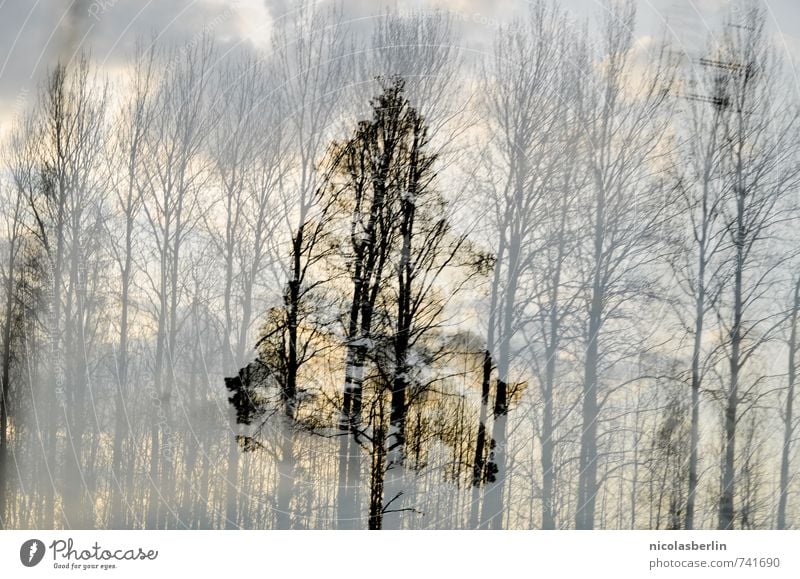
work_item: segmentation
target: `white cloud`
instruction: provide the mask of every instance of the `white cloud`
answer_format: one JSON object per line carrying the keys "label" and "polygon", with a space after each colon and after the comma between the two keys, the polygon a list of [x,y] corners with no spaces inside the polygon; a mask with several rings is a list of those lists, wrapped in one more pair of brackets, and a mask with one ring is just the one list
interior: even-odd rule
{"label": "white cloud", "polygon": [[232,40],[245,40],[257,48],[267,48],[270,41],[273,18],[264,0],[204,0],[210,7],[221,8],[230,13],[237,38]]}

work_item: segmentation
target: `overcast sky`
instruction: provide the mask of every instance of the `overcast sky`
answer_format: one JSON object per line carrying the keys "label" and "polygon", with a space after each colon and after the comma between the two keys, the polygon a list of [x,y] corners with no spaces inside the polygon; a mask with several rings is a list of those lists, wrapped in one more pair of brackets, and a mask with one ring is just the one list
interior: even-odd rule
{"label": "overcast sky", "polygon": [[[94,57],[112,70],[125,60],[135,39],[155,35],[167,41],[186,42],[207,29],[223,44],[245,42],[268,48],[272,22],[297,5],[293,0],[0,0],[0,132],[16,113],[23,109],[35,93],[36,84],[44,72],[60,58],[67,60],[81,47],[90,47]],[[450,11],[463,28],[463,43],[470,50],[487,50],[495,25],[526,9],[527,0],[343,0],[344,13],[357,26],[363,26],[371,17],[388,9],[405,11],[441,8]],[[713,29],[730,0],[638,0],[639,21],[637,33],[641,36],[666,36],[676,45],[692,51],[699,47],[708,29]],[[800,53],[800,2],[796,0],[763,0],[769,11],[772,31],[794,59]],[[576,16],[597,15],[602,9],[602,0],[561,0]]]}

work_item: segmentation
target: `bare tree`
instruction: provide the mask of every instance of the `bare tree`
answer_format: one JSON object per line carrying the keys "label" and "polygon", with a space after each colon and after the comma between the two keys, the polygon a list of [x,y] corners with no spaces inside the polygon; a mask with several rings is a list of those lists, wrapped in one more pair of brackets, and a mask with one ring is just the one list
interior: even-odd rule
{"label": "bare tree", "polygon": [[780,477],[779,484],[779,497],[777,517],[777,529],[787,529],[786,516],[790,478],[790,455],[794,433],[796,426],[794,416],[795,389],[797,370],[797,362],[798,340],[797,332],[798,316],[800,312],[800,277],[796,277],[794,284],[793,293],[790,309],[789,324],[787,382],[785,405],[782,415],[784,430],[781,452]]}
{"label": "bare tree", "polygon": [[4,238],[7,244],[6,256],[2,264],[2,285],[4,293],[3,299],[2,338],[2,382],[0,386],[0,527],[11,528],[6,521],[6,498],[10,488],[9,479],[9,419],[13,413],[12,398],[19,387],[12,389],[12,368],[14,348],[21,332],[19,310],[19,294],[20,274],[25,240],[24,236],[26,199],[20,190],[7,183],[0,182],[4,218]]}
{"label": "bare tree", "polygon": [[[308,303],[321,280],[310,279],[310,272],[325,254],[321,249],[332,206],[330,196],[320,202],[320,192],[325,186],[326,172],[317,170],[326,152],[332,126],[342,108],[341,93],[348,84],[351,72],[346,56],[348,41],[340,6],[317,9],[304,2],[284,27],[279,28],[274,41],[279,78],[283,80],[287,106],[287,130],[291,130],[294,139],[291,157],[291,171],[282,184],[284,227],[291,247],[286,261],[281,264],[281,273],[286,281],[283,293],[283,321],[277,331],[286,331],[285,352],[286,370],[282,385],[286,416],[296,417],[296,404],[298,372],[313,354],[315,332],[303,334],[300,327],[307,321],[309,310]],[[279,527],[288,528],[290,521],[288,514],[294,483],[294,432],[290,429],[286,434],[282,450],[284,470],[280,492]]]}
{"label": "bare tree", "polygon": [[[135,255],[138,248],[137,239],[137,229],[142,200],[139,184],[141,177],[142,150],[151,119],[149,115],[156,53],[154,47],[147,49],[140,45],[133,59],[129,97],[117,114],[115,121],[117,141],[112,145],[109,162],[111,166],[109,172],[115,203],[112,216],[106,223],[111,252],[119,270],[119,340],[116,351],[116,384],[114,402],[114,434],[111,469],[113,481],[111,487],[111,526],[122,527],[126,521],[125,512],[122,506],[124,491],[122,464],[124,448],[129,442],[131,424],[125,410],[126,400],[130,397],[129,384],[129,341],[131,321],[131,296],[134,279]],[[117,224],[123,233],[117,236]]]}
{"label": "bare tree", "polygon": [[581,284],[585,289],[585,350],[583,379],[581,443],[575,524],[578,529],[593,529],[598,490],[597,479],[598,457],[597,441],[601,407],[608,394],[601,394],[601,343],[607,323],[612,317],[619,316],[632,297],[646,294],[645,278],[636,272],[650,262],[659,243],[658,228],[665,218],[657,182],[652,175],[658,172],[658,159],[666,145],[666,116],[661,111],[672,79],[671,70],[662,60],[653,64],[653,70],[637,82],[632,78],[635,58],[633,39],[635,4],[629,1],[612,5],[606,13],[602,31],[602,66],[586,74],[586,108],[581,111],[586,133],[591,192],[585,210],[587,218],[586,261]]}
{"label": "bare tree", "polygon": [[[34,234],[48,260],[51,287],[50,304],[50,354],[48,372],[52,404],[45,447],[49,464],[55,464],[59,425],[65,426],[67,444],[61,491],[64,498],[63,522],[67,527],[94,525],[93,508],[84,501],[91,482],[84,474],[83,440],[87,424],[86,408],[88,379],[95,335],[94,328],[97,318],[94,277],[101,240],[103,217],[98,175],[105,126],[106,88],[92,73],[88,55],[82,55],[69,66],[59,64],[49,75],[42,88],[37,110],[22,129],[25,139],[30,139],[31,145],[20,150],[20,156],[14,160],[16,185],[27,198],[32,217]],[[54,492],[47,497],[48,524],[53,525],[55,513]]]}
{"label": "bare tree", "polygon": [[[521,326],[530,297],[519,291],[524,287],[534,259],[543,249],[539,232],[541,210],[560,175],[559,167],[569,146],[561,131],[566,119],[565,101],[560,94],[562,87],[559,76],[565,52],[564,36],[565,16],[557,7],[543,2],[533,4],[526,21],[517,23],[499,34],[493,58],[486,103],[496,155],[492,170],[501,176],[492,197],[498,237],[494,268],[482,398],[487,403],[492,366],[496,364],[497,378],[492,416],[493,424],[484,478],[487,482],[484,492],[480,521],[481,527],[502,528],[509,399],[516,387],[511,381],[512,367],[516,355],[511,345]],[[482,427],[479,423],[475,465],[480,468],[483,450]]]}
{"label": "bare tree", "polygon": [[[205,221],[213,244],[223,259],[223,372],[230,376],[247,363],[245,357],[252,343],[253,311],[264,307],[264,298],[256,291],[258,278],[264,275],[270,260],[269,241],[277,226],[278,186],[286,170],[283,158],[287,144],[281,115],[284,103],[280,96],[267,80],[275,77],[274,71],[248,54],[229,55],[219,74],[219,99],[215,102],[213,115],[218,119],[210,143],[216,177],[222,194],[221,203],[224,216],[224,231],[218,231],[214,224],[215,216],[208,216]],[[229,484],[226,509],[228,526],[237,527],[237,503],[239,472],[239,449],[234,436],[229,445],[227,480]]]}
{"label": "bare tree", "polygon": [[201,202],[200,191],[209,175],[201,156],[210,130],[211,117],[207,113],[211,83],[210,69],[213,50],[210,38],[204,35],[200,41],[172,53],[165,76],[151,102],[149,130],[144,139],[141,182],[143,201],[142,206],[151,234],[154,267],[146,272],[154,299],[152,309],[156,322],[156,340],[153,365],[154,387],[149,457],[151,492],[148,508],[147,525],[152,528],[165,523],[162,501],[169,503],[172,497],[174,444],[170,437],[172,431],[171,398],[174,389],[176,358],[178,354],[179,309],[185,290],[182,277],[184,263],[180,256],[188,236],[201,218],[205,205]]}
{"label": "bare tree", "polygon": [[722,342],[729,375],[724,392],[725,401],[724,416],[725,445],[719,509],[719,529],[732,529],[735,523],[736,439],[737,424],[742,420],[739,404],[745,396],[753,394],[762,380],[756,379],[746,386],[742,384],[749,361],[773,335],[785,317],[785,313],[770,311],[764,296],[776,282],[776,272],[786,257],[769,249],[768,243],[787,214],[786,197],[797,185],[796,148],[797,112],[779,105],[773,98],[778,69],[765,38],[763,12],[751,5],[742,15],[749,22],[747,26],[728,25],[719,49],[718,67],[724,71],[720,96],[725,104],[724,138],[725,177],[731,192],[730,201],[724,208],[725,231],[730,243],[730,284],[726,291],[727,299],[716,308],[725,336]]}
{"label": "bare tree", "polygon": [[[685,244],[678,243],[682,251],[673,264],[680,287],[691,300],[693,318],[683,322],[692,340],[690,380],[691,396],[691,413],[688,488],[684,525],[686,529],[693,529],[698,478],[701,389],[704,376],[714,359],[704,347],[704,334],[709,331],[708,314],[712,311],[723,287],[724,261],[720,257],[727,244],[722,221],[722,211],[728,195],[722,173],[724,95],[717,94],[723,87],[719,71],[703,66],[700,73],[689,78],[685,129],[687,133],[681,152],[681,162],[676,164],[678,196],[681,202],[681,211],[675,215],[678,232],[686,228],[681,223],[688,215],[690,228],[686,231]],[[684,304],[680,302],[678,314],[682,316]]]}

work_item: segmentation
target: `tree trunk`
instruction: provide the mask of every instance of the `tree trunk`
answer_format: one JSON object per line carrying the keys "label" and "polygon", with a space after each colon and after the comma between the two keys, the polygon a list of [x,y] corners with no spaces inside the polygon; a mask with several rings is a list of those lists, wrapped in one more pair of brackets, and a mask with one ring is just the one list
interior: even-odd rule
{"label": "tree trunk", "polygon": [[[488,411],[492,369],[493,365],[491,352],[488,348],[484,351],[481,390],[481,403],[479,413],[478,429],[473,463],[470,517],[470,528],[477,529],[479,525],[480,507],[480,489],[485,477],[486,422],[488,417]],[[493,333],[490,324],[490,335]]]}
{"label": "tree trunk", "polygon": [[550,297],[549,326],[549,335],[545,352],[546,360],[545,379],[542,391],[543,402],[542,435],[542,530],[552,530],[556,529],[554,502],[554,479],[555,475],[554,455],[555,451],[554,428],[554,396],[557,358],[560,346],[561,320],[559,314],[559,302],[563,257],[565,249],[564,229],[567,216],[567,203],[565,198],[562,207],[558,249],[555,269],[552,281],[552,292]]}
{"label": "tree trunk", "polygon": [[511,357],[510,347],[513,327],[516,291],[518,282],[519,248],[517,243],[509,253],[508,276],[503,307],[502,331],[498,355],[498,375],[493,412],[493,425],[488,466],[489,481],[484,492],[484,503],[481,515],[481,528],[502,529],[504,514],[504,489],[506,476],[508,393],[508,385]]}
{"label": "tree trunk", "polygon": [[[542,530],[552,530],[556,529],[554,511],[554,446],[553,419],[553,397],[557,346],[555,347],[556,342],[551,341],[547,352],[546,382],[543,391],[542,446],[542,465]],[[552,329],[551,325],[551,340],[554,338]]]}
{"label": "tree trunk", "polygon": [[2,382],[0,393],[0,528],[8,528],[6,509],[6,496],[9,486],[7,478],[8,418],[8,408],[10,397],[10,377],[11,355],[12,324],[14,300],[14,260],[16,240],[12,239],[9,255],[10,256],[5,287],[6,297],[3,337]]}
{"label": "tree trunk", "polygon": [[791,443],[794,431],[793,412],[797,366],[796,361],[798,345],[797,332],[798,313],[800,313],[800,277],[795,283],[793,303],[790,320],[790,334],[788,346],[788,381],[784,415],[784,433],[781,457],[779,492],[779,500],[777,518],[777,528],[781,530],[786,529],[786,515],[790,474],[790,457]]}
{"label": "tree trunk", "polygon": [[[128,338],[129,292],[132,258],[133,224],[130,202],[127,211],[124,265],[122,271],[121,312],[120,319],[119,350],[117,354],[117,369],[118,377],[115,395],[115,416],[114,437],[112,453],[111,521],[113,528],[124,528],[124,515],[122,505],[122,475],[121,471],[122,453],[122,448],[128,437],[128,422],[125,411],[125,395],[127,391],[128,365]],[[129,192],[129,200],[133,193]]]}
{"label": "tree trunk", "polygon": [[702,335],[704,323],[705,291],[703,280],[705,260],[701,257],[700,268],[700,288],[697,296],[696,305],[691,376],[691,412],[690,435],[690,450],[688,470],[688,491],[684,524],[686,530],[692,530],[694,526],[694,519],[695,503],[698,480],[699,413],[701,380],[700,367],[700,361],[702,342]]}
{"label": "tree trunk", "polygon": [[383,525],[384,493],[384,484],[387,465],[386,460],[387,455],[386,448],[385,403],[382,395],[377,400],[378,409],[377,422],[373,429],[372,453],[371,460],[370,493],[368,530],[381,530]]}
{"label": "tree trunk", "polygon": [[724,426],[725,438],[724,461],[719,511],[719,529],[733,529],[735,517],[735,451],[739,381],[742,334],[741,327],[743,316],[743,297],[742,293],[743,279],[745,230],[744,225],[745,202],[744,192],[740,186],[737,192],[737,221],[734,241],[736,248],[736,261],[734,273],[733,300],[733,324],[730,331],[731,347],[729,362],[730,366],[730,384],[724,412]]}
{"label": "tree trunk", "polygon": [[279,481],[277,493],[277,529],[292,529],[292,500],[294,493],[294,483],[296,467],[296,461],[294,448],[295,438],[295,432],[291,420],[287,422],[285,431],[281,435],[281,458],[278,465],[278,473]]}
{"label": "tree trunk", "polygon": [[599,291],[595,288],[595,297],[592,301],[592,310],[590,314],[589,330],[584,373],[582,411],[581,449],[579,463],[579,476],[575,525],[578,530],[590,530],[594,528],[594,519],[597,490],[596,478],[597,474],[597,430],[598,408],[598,338],[600,319]]}

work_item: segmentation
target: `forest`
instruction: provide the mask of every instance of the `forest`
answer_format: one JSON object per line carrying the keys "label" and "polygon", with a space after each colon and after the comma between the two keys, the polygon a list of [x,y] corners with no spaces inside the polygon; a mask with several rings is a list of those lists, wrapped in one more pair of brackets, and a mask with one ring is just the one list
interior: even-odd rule
{"label": "forest", "polygon": [[483,31],[492,35],[485,51],[465,50],[463,18],[446,10],[392,10],[364,21],[348,18],[342,2],[302,3],[274,22],[267,42],[259,46],[217,37],[211,25],[179,45],[140,35],[118,68],[83,46],[47,69],[0,144],[0,529],[787,529],[800,527],[796,394],[800,341],[800,100],[792,63],[759,1],[735,2],[696,54],[665,38],[637,35],[637,1],[607,1],[592,16],[578,17],[556,0],[532,0],[522,14]]}

